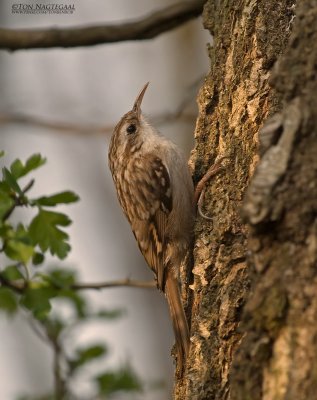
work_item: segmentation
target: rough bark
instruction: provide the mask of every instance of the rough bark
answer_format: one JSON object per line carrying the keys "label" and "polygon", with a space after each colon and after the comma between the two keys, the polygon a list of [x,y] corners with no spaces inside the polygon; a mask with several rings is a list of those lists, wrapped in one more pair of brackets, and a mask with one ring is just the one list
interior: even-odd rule
{"label": "rough bark", "polygon": [[[183,380],[178,380],[175,387],[175,399],[205,400],[237,398],[242,400],[262,398],[249,396],[249,386],[257,389],[261,394],[261,381],[256,371],[262,368],[257,357],[251,365],[249,350],[270,354],[266,341],[252,342],[252,331],[245,336],[245,330],[251,330],[254,325],[245,323],[241,328],[241,319],[263,321],[265,314],[257,319],[249,305],[253,297],[247,300],[256,282],[252,259],[247,263],[247,255],[260,249],[264,246],[273,259],[281,253],[279,246],[272,247],[272,242],[259,243],[259,249],[255,249],[257,231],[251,230],[250,246],[248,244],[249,226],[241,220],[241,209],[245,193],[258,161],[258,133],[265,120],[281,109],[282,90],[276,91],[270,86],[270,70],[287,45],[292,26],[294,1],[285,0],[281,1],[231,0],[220,2],[211,0],[206,3],[204,11],[204,25],[214,37],[214,44],[208,48],[212,67],[198,96],[199,114],[195,135],[196,143],[191,160],[195,172],[194,177],[197,182],[217,157],[226,156],[225,167],[208,185],[204,203],[204,211],[212,217],[212,222],[197,217],[194,256],[193,283],[190,290],[191,300],[189,306],[191,317],[191,349],[186,373]],[[262,305],[263,311],[273,309],[282,323],[287,301],[286,296],[278,290],[272,291]],[[267,230],[274,242],[274,231]],[[256,299],[261,302],[261,295],[256,295]]]}
{"label": "rough bark", "polygon": [[275,400],[298,399],[315,400],[317,396],[317,220],[317,33],[317,3],[312,0],[298,2],[292,35],[286,50],[273,69],[272,83],[282,100],[283,110],[267,123],[260,135],[261,159],[251,183],[244,206],[244,215],[251,226],[248,246],[250,257],[252,292],[243,313],[243,326],[246,334],[236,355],[232,372],[232,400]]}

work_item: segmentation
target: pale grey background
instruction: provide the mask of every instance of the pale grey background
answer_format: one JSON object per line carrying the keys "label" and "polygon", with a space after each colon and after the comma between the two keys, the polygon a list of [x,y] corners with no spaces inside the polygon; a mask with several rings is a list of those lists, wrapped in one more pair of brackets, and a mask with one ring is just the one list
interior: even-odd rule
{"label": "pale grey background", "polygon": [[[207,71],[208,63],[205,44],[210,38],[202,29],[201,19],[197,19],[176,30],[149,41],[121,43],[88,48],[17,51],[13,53],[0,51],[0,92],[0,113],[22,113],[61,122],[84,124],[114,125],[121,116],[130,109],[136,95],[145,82],[151,82],[142,107],[150,117],[174,111],[188,94],[189,87]],[[70,229],[72,251],[66,263],[78,270],[82,281],[92,282],[124,278],[148,279],[152,278],[136,245],[132,233],[119,208],[107,164],[108,137],[97,135],[88,136],[62,133],[37,127],[9,124],[1,126],[0,147],[6,151],[5,163],[18,157],[24,159],[33,153],[40,152],[47,157],[49,163],[35,174],[36,184],[32,194],[46,194],[70,188],[80,195],[82,201],[66,209],[74,222]],[[170,353],[173,336],[164,297],[154,290],[122,288],[86,293],[97,307],[124,307],[128,313],[119,321],[107,324],[96,324],[80,331],[74,342],[87,344],[96,340],[105,340],[111,351],[105,364],[114,367],[128,361],[147,384],[159,381],[166,383],[163,389],[120,398],[155,400],[168,399],[170,395],[173,369]],[[49,390],[53,383],[51,370],[52,356],[49,348],[37,339],[22,318],[7,319],[0,314],[0,339],[0,399],[13,400],[21,393],[39,394]],[[0,22],[2,27],[14,28],[60,26],[111,22],[140,17],[153,10],[174,2],[166,0],[80,0],[74,1],[77,11],[72,15],[11,15],[11,4],[17,1],[7,0],[0,5]],[[193,143],[192,136],[195,122],[191,121],[180,121],[159,127],[162,132],[171,137],[188,153]],[[91,393],[91,387],[81,377],[77,387],[81,395]],[[100,366],[96,363],[86,370],[88,375]],[[196,114],[195,100],[188,108]],[[19,3],[34,3],[35,1],[20,0]]]}

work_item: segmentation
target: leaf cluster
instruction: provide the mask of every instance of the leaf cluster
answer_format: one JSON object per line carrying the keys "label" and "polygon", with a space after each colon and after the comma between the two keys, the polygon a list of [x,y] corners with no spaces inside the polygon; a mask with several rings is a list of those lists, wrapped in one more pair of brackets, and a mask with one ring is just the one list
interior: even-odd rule
{"label": "leaf cluster", "polygon": [[[65,348],[65,340],[79,325],[87,323],[94,319],[109,321],[118,317],[122,314],[120,310],[99,310],[93,313],[85,297],[76,288],[77,277],[75,272],[66,267],[45,268],[48,255],[64,261],[70,251],[69,236],[66,230],[72,222],[69,216],[53,209],[61,204],[70,204],[78,201],[79,197],[72,190],[39,197],[32,197],[28,194],[34,184],[34,178],[21,185],[31,172],[45,164],[46,160],[39,154],[34,154],[23,163],[18,158],[8,167],[3,168],[0,183],[0,252],[4,255],[0,271],[0,309],[10,316],[15,315],[18,311],[26,313],[29,322],[35,333],[53,348],[55,360],[55,386],[53,392],[41,397],[43,399],[73,399],[70,387],[73,378],[84,371],[86,365],[107,355],[107,346],[103,343],[94,343],[72,349]],[[102,371],[93,378],[96,386],[96,397],[103,398],[119,391],[130,391],[141,390],[141,383],[129,366],[125,366],[116,371]],[[18,207],[32,209],[33,215],[28,222],[13,223],[11,217]],[[67,319],[62,314],[66,303],[71,312]],[[27,400],[32,397],[22,397]]]}

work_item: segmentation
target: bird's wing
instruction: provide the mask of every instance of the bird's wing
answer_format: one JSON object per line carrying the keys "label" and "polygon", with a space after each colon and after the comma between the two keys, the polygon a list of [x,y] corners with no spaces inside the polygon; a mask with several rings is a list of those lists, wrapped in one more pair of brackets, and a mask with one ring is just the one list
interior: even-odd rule
{"label": "bird's wing", "polygon": [[173,204],[172,192],[170,178],[168,170],[162,159],[154,155],[145,155],[140,159],[136,159],[132,169],[134,175],[130,177],[134,184],[130,186],[130,197],[132,201],[133,216],[130,220],[133,232],[137,240],[140,249],[147,262],[156,275],[158,286],[161,290],[164,290],[164,269],[166,262],[166,256],[165,252],[168,239],[166,232],[169,214],[172,210]]}

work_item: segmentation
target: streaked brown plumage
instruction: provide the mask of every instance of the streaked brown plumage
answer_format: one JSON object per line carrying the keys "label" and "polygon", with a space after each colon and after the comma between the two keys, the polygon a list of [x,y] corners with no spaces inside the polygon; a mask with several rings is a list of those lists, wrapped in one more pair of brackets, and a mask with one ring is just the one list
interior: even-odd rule
{"label": "streaked brown plumage", "polygon": [[184,260],[190,245],[192,237],[194,213],[193,200],[193,184],[186,161],[181,152],[174,143],[163,137],[147,122],[141,112],[141,103],[148,84],[147,83],[138,96],[131,111],[125,114],[117,125],[112,136],[109,151],[109,165],[116,188],[119,202],[129,222],[140,249],[146,261],[156,276],[158,288],[165,293],[168,302],[175,335],[179,369],[183,370],[189,347],[189,330],[182,303],[179,286],[179,267]]}

